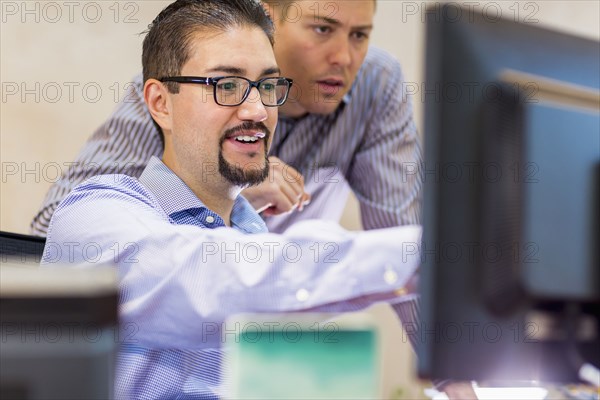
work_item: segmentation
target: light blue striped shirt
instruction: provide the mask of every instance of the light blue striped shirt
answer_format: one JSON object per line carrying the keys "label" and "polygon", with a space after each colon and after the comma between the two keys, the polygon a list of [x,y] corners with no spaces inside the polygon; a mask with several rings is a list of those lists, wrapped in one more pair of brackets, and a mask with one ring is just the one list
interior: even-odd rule
{"label": "light blue striped shirt", "polygon": [[42,260],[44,267],[66,263],[89,267],[117,265],[120,285],[119,313],[121,325],[127,329],[118,356],[116,380],[116,397],[125,399],[144,398],[217,398],[227,391],[227,382],[221,382],[220,368],[223,355],[220,332],[226,319],[236,313],[275,313],[297,311],[352,311],[364,307],[410,282],[419,263],[420,228],[415,225],[356,233],[344,231],[335,224],[324,221],[307,221],[296,224],[281,235],[267,233],[263,221],[242,196],[237,197],[231,216],[232,228],[225,227],[221,218],[206,207],[178,177],[156,157],[152,157],[139,179],[123,175],[106,175],[91,178],[75,188],[61,203],[52,217]]}

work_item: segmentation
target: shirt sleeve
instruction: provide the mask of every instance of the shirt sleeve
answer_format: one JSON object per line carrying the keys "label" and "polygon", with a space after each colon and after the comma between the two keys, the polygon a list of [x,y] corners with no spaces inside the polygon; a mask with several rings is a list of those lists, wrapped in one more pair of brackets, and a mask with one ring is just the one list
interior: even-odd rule
{"label": "shirt sleeve", "polygon": [[230,228],[205,229],[192,225],[174,225],[145,197],[133,189],[115,190],[96,183],[82,185],[67,197],[56,211],[52,220],[42,262],[46,266],[68,263],[91,267],[117,265],[120,284],[120,317],[123,324],[133,323],[137,328],[135,339],[139,345],[162,348],[174,346],[196,349],[215,346],[205,332],[216,332],[226,318],[237,313],[274,313],[324,309],[340,311],[357,309],[357,305],[367,306],[364,301],[350,301],[381,293],[389,293],[403,287],[419,264],[420,226],[407,226],[359,233],[344,231],[338,225],[321,221],[307,221],[296,224],[281,235],[266,233],[248,235]]}
{"label": "shirt sleeve", "polygon": [[76,186],[88,178],[96,175],[121,173],[135,177],[139,177],[152,155],[161,156],[163,151],[163,145],[160,132],[151,117],[143,100],[143,87],[142,76],[138,74],[128,86],[125,96],[111,115],[94,133],[91,138],[87,141],[74,162],[68,164],[68,168],[58,181],[54,182],[47,193],[39,210],[33,218],[30,228],[31,235],[46,236],[48,226],[54,211],[62,199]]}
{"label": "shirt sleeve", "polygon": [[369,229],[419,223],[422,180],[421,175],[421,150],[420,139],[415,126],[411,101],[404,90],[406,85],[398,62],[387,60],[386,64],[371,67],[377,69],[378,78],[371,81],[375,88],[369,88],[373,93],[373,103],[368,111],[370,115],[363,140],[356,153],[347,178],[359,202],[363,227]]}

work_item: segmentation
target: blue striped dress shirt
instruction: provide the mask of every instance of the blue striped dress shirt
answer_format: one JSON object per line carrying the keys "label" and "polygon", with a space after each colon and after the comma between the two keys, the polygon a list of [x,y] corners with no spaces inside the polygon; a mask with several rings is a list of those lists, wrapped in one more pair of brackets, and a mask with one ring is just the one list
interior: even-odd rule
{"label": "blue striped dress shirt", "polygon": [[297,311],[355,311],[383,298],[394,301],[390,293],[409,284],[419,263],[418,247],[421,229],[417,226],[396,227],[359,233],[348,232],[327,221],[307,221],[296,224],[281,235],[267,233],[265,223],[242,195],[236,199],[231,216],[231,228],[225,227],[220,216],[206,208],[186,184],[156,157],[152,157],[139,179],[124,175],[106,175],[91,178],[78,186],[62,201],[52,217],[42,260],[44,267],[67,263],[87,268],[108,265],[117,265],[120,285],[119,315],[121,324],[126,330],[119,352],[115,387],[117,398],[176,398],[213,399],[227,394],[227,382],[222,382],[220,368],[223,357],[220,331],[226,319],[236,313],[275,313]]}

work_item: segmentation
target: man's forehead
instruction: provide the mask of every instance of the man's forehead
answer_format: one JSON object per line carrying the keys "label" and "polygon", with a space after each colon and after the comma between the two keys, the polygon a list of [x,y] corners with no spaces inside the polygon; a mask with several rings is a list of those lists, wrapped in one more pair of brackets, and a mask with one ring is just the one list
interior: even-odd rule
{"label": "man's forehead", "polygon": [[341,25],[349,22],[353,25],[372,25],[372,20],[375,9],[375,1],[369,0],[313,1],[309,1],[305,0],[291,3],[300,6],[297,10],[293,10],[293,5],[288,6],[287,16],[292,18],[294,13],[301,13],[297,16],[304,21],[309,20],[316,22],[323,22]]}
{"label": "man's forehead", "polygon": [[[224,29],[209,28],[207,29],[197,29],[190,35],[191,45],[200,48],[204,47],[209,48],[219,47],[224,50],[233,49],[238,52],[243,51],[243,49],[252,49],[258,47],[262,48],[267,47],[272,48],[269,38],[263,30],[256,26],[231,26]],[[244,40],[239,40],[241,36]]]}
{"label": "man's forehead", "polygon": [[245,76],[248,74],[259,75],[278,73],[279,69],[276,63],[272,47],[267,35],[258,28],[237,27],[222,31],[204,31],[195,33],[190,48],[190,56],[186,64],[195,69],[200,69],[204,72],[223,72]]}
{"label": "man's forehead", "polygon": [[255,58],[222,58],[207,60],[200,57],[199,61],[192,59],[184,66],[183,70],[187,73],[195,74],[222,75],[232,75],[245,77],[249,78],[280,74],[280,69],[275,61],[269,62],[259,57]]}
{"label": "man's forehead", "polygon": [[[208,66],[206,70],[207,73],[218,72],[223,72],[229,74],[241,76],[245,76],[252,73],[249,70],[248,65],[253,62],[250,60],[242,64],[244,65],[237,65],[229,63],[227,64],[221,64],[214,66]],[[267,75],[279,74],[280,70],[278,66],[273,63],[270,67],[266,67],[261,70],[259,66],[252,69],[254,70],[258,70],[260,76]]]}

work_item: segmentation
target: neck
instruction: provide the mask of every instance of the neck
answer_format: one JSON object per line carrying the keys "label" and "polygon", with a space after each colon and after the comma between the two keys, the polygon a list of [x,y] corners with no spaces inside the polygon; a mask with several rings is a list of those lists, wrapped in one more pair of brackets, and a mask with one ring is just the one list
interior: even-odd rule
{"label": "neck", "polygon": [[202,187],[202,185],[196,185],[186,182],[199,199],[204,203],[206,207],[220,216],[223,220],[226,226],[231,226],[231,214],[235,202],[235,198],[239,195],[241,189],[236,187],[229,187],[229,189],[215,190],[215,186],[209,187]]}
{"label": "neck", "polygon": [[220,216],[223,220],[226,226],[231,226],[231,214],[236,198],[243,189],[228,182],[219,174],[198,174],[188,170],[180,165],[177,161],[165,153],[163,157],[163,161],[193,192],[206,207]]}

